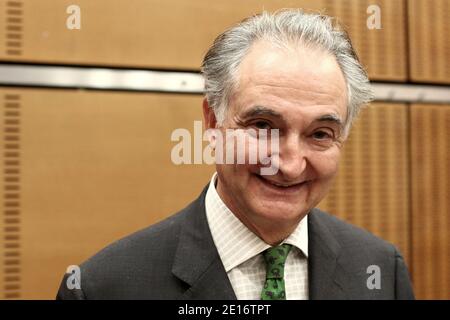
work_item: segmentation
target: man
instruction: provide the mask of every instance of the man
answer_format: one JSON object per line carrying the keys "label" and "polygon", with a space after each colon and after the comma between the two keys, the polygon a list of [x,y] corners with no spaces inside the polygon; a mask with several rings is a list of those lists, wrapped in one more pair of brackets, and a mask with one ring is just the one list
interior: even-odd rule
{"label": "man", "polygon": [[341,148],[360,107],[371,100],[371,92],[367,77],[356,56],[346,33],[333,27],[330,17],[304,13],[298,10],[284,10],[274,14],[264,13],[246,20],[219,36],[206,55],[202,65],[206,95],[203,104],[205,126],[223,132],[227,129],[278,129],[278,168],[273,175],[261,175],[262,163],[216,164],[217,171],[198,199],[180,212],[164,221],[110,245],[81,266],[81,282],[78,287],[67,286],[68,274],[63,280],[57,297],[61,299],[353,299],[414,299],[407,270],[402,258],[394,246],[315,208],[327,193],[337,171]]}

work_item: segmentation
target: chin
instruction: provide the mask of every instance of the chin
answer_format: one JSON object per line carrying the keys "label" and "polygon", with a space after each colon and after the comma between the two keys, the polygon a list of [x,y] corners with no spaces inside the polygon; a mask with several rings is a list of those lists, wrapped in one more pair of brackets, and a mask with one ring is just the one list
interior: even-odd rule
{"label": "chin", "polygon": [[272,200],[268,199],[268,200],[259,201],[252,206],[254,214],[260,217],[274,222],[278,222],[297,221],[301,219],[309,210],[304,206],[300,204],[292,204],[285,201],[279,200]]}

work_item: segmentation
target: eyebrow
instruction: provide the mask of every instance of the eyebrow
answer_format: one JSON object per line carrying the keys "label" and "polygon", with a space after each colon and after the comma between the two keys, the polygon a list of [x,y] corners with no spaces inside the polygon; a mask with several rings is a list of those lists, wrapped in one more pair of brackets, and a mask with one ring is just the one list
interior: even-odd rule
{"label": "eyebrow", "polygon": [[[279,119],[284,120],[283,115],[276,111],[267,107],[263,106],[254,106],[248,110],[243,113],[242,119],[252,118],[258,116],[271,116]],[[330,114],[325,114],[315,119],[313,122],[330,122],[334,123],[338,125],[341,130],[344,125],[343,121],[341,119],[337,114],[332,113]]]}
{"label": "eyebrow", "polygon": [[325,114],[316,119],[315,120],[315,121],[320,122],[331,122],[336,123],[341,129],[343,126],[343,122],[339,116],[335,114]]}
{"label": "eyebrow", "polygon": [[281,120],[284,120],[284,118],[281,114],[277,112],[272,109],[262,106],[255,106],[246,111],[242,114],[242,119],[250,118],[258,116],[269,116],[277,118]]}

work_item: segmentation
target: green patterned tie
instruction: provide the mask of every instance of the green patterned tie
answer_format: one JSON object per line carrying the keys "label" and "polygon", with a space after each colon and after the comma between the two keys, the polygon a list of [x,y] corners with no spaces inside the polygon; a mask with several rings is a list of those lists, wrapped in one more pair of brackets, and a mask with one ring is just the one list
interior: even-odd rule
{"label": "green patterned tie", "polygon": [[263,253],[266,264],[266,279],[261,295],[261,300],[286,300],[285,288],[284,275],[284,270],[285,262],[291,248],[291,245],[287,244],[284,244],[276,247],[272,247],[268,249]]}

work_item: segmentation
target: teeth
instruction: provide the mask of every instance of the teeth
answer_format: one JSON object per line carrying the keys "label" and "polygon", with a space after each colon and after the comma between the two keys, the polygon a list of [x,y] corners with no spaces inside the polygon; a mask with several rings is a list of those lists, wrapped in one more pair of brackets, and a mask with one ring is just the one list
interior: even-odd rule
{"label": "teeth", "polygon": [[291,187],[305,182],[307,181],[300,182],[302,183],[292,184],[282,184],[274,182],[264,178],[265,177],[260,177],[269,183],[278,187],[281,187],[286,188]]}
{"label": "teeth", "polygon": [[275,185],[275,186],[282,187],[288,187],[291,185],[280,185],[282,184],[271,183]]}
{"label": "teeth", "polygon": [[270,181],[269,182],[274,185],[279,187],[283,187],[285,188],[293,186],[295,184],[281,184]]}

